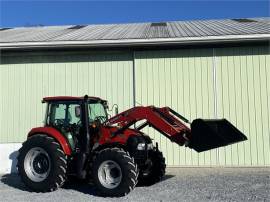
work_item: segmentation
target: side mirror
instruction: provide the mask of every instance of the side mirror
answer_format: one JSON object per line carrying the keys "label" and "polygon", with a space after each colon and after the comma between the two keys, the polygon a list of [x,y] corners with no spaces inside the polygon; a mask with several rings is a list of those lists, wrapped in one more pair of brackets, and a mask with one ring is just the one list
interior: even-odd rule
{"label": "side mirror", "polygon": [[79,118],[81,114],[81,107],[80,106],[76,106],[75,109],[75,116]]}
{"label": "side mirror", "polygon": [[116,106],[115,109],[115,114],[116,116],[119,112],[118,111],[118,106]]}

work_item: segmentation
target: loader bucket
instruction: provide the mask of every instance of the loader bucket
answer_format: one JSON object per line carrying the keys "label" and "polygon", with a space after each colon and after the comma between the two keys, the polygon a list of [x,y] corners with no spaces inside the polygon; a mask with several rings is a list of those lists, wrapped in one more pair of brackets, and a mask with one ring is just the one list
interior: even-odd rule
{"label": "loader bucket", "polygon": [[188,146],[198,152],[206,151],[212,149],[232,144],[238,142],[247,140],[247,137],[240,131],[228,121],[225,119],[212,119],[208,120],[204,119],[197,119],[192,122],[191,127],[191,138],[190,142]]}

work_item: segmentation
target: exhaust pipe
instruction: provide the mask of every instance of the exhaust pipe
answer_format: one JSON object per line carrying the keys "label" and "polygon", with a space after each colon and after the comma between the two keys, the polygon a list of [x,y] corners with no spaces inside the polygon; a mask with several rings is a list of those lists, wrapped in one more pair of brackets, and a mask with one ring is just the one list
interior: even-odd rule
{"label": "exhaust pipe", "polygon": [[227,120],[225,119],[196,119],[192,122],[191,127],[191,138],[189,143],[188,146],[198,152],[201,152],[220,147],[232,144],[238,142],[247,140],[247,137],[239,130]]}

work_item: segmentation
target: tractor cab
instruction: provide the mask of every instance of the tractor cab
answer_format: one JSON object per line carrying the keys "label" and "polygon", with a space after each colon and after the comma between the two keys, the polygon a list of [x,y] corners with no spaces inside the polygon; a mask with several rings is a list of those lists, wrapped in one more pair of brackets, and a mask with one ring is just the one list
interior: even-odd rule
{"label": "tractor cab", "polygon": [[102,124],[108,119],[107,108],[108,108],[107,101],[96,97],[77,97],[60,96],[56,97],[48,97],[44,98],[42,102],[47,104],[47,108],[45,118],[45,126],[49,127],[53,127],[66,136],[73,151],[75,146],[76,142],[80,141],[84,141],[84,135],[87,131],[91,131],[91,126],[94,125]]}
{"label": "tractor cab", "polygon": [[[108,106],[107,105],[107,101],[101,99],[96,97],[88,97],[85,99],[82,97],[65,97],[47,97],[43,99],[43,104],[44,102],[48,103],[47,108],[45,119],[45,125],[50,126],[59,127],[57,126],[66,127],[72,125],[77,125],[81,124],[82,114],[81,112],[84,110],[88,116],[89,123],[99,120],[102,123],[106,121],[108,117],[107,110]],[[86,109],[81,109],[86,106]]]}

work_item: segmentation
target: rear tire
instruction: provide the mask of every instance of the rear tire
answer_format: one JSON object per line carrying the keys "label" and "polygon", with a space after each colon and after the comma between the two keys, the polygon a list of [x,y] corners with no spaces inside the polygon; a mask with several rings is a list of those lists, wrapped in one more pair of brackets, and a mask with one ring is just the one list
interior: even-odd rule
{"label": "rear tire", "polygon": [[166,168],[165,159],[163,156],[162,152],[158,151],[160,150],[156,150],[149,154],[149,157],[152,163],[152,165],[149,169],[148,171],[141,170],[139,174],[139,185],[144,185],[149,186],[154,184],[162,180],[163,176],[164,178]]}
{"label": "rear tire", "polygon": [[46,192],[53,191],[62,186],[66,179],[67,161],[66,156],[63,151],[59,143],[53,138],[43,134],[39,134],[31,137],[26,140],[19,151],[17,168],[20,176],[25,185],[32,190],[36,192]]}
{"label": "rear tire", "polygon": [[137,183],[138,174],[138,170],[133,158],[129,154],[129,153],[120,148],[107,148],[102,150],[97,153],[93,160],[92,176],[95,184],[100,194],[104,196],[111,196],[116,197],[123,196],[127,194],[134,189]]}

